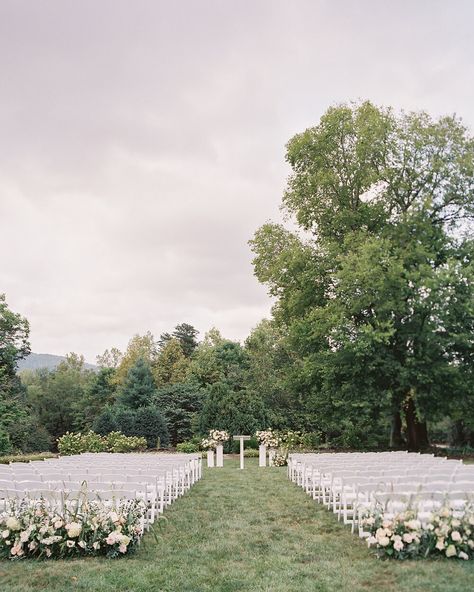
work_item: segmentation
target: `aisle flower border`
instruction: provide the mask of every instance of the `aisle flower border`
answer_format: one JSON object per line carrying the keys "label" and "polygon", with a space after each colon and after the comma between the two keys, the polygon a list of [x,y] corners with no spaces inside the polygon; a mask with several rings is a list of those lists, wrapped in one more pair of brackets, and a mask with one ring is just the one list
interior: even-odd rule
{"label": "aisle flower border", "polygon": [[367,542],[369,547],[375,547],[379,557],[389,557],[400,560],[419,557],[438,556],[468,560],[474,559],[474,506],[470,503],[463,512],[448,507],[444,507],[430,514],[426,519],[420,520],[416,509],[410,509],[396,514],[385,512],[378,506],[363,519],[363,527],[368,527],[369,535]]}
{"label": "aisle flower border", "polygon": [[144,502],[140,500],[120,500],[107,502],[97,501],[88,501],[86,496],[81,494],[78,498],[63,501],[62,508],[50,506],[44,499],[32,500],[27,498],[7,500],[7,507],[0,515],[0,557],[15,560],[26,558],[36,558],[53,559],[77,556],[105,556],[109,558],[117,558],[132,553],[140,543],[144,533],[144,518],[146,510]]}

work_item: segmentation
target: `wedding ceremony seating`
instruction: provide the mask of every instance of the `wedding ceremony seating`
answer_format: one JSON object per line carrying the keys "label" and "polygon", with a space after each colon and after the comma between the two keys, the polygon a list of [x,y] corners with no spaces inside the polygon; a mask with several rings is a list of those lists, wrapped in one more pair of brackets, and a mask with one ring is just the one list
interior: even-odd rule
{"label": "wedding ceremony seating", "polygon": [[202,477],[202,462],[199,454],[160,454],[84,453],[84,454],[0,466],[0,511],[11,501],[24,498],[42,501],[60,508],[77,502],[81,495],[90,500],[99,500],[105,503],[115,500],[123,499],[127,500],[140,499],[144,501],[147,508],[146,524],[147,528],[155,521],[157,514],[163,513],[164,509],[191,488]]}
{"label": "wedding ceremony seating", "polygon": [[317,502],[323,504],[337,515],[338,519],[351,526],[353,533],[357,527],[360,536],[367,536],[362,527],[362,518],[369,510],[377,505],[389,512],[401,512],[408,508],[415,509],[420,519],[427,518],[432,511],[447,505],[455,511],[461,511],[468,502],[474,501],[474,465],[466,465],[459,461],[435,456],[431,454],[410,453],[403,451],[394,452],[354,453],[322,453],[290,454],[287,467],[289,479],[300,487]]}

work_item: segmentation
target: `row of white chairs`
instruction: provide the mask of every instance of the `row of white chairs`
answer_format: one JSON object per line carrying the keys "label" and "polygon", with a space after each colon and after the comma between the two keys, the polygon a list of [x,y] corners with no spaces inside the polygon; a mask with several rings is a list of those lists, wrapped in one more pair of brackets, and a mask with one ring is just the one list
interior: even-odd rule
{"label": "row of white chairs", "polygon": [[144,501],[148,510],[146,523],[148,527],[166,507],[192,487],[202,476],[202,461],[199,454],[121,454],[99,453],[64,457],[26,463],[15,463],[0,466],[0,505],[6,506],[12,498],[44,499],[49,504],[59,505],[70,504],[81,497],[106,501],[122,499],[140,499]]}
{"label": "row of white chairs", "polygon": [[378,504],[388,510],[400,511],[408,506],[417,508],[422,517],[427,516],[435,509],[447,504],[459,511],[474,498],[474,468],[457,461],[421,454],[401,452],[381,453],[295,454],[290,455],[288,463],[288,476],[295,483],[303,488],[316,501],[324,504],[336,514],[339,520],[351,525],[353,532],[357,526],[362,537],[365,533],[362,528],[362,517],[372,507]]}

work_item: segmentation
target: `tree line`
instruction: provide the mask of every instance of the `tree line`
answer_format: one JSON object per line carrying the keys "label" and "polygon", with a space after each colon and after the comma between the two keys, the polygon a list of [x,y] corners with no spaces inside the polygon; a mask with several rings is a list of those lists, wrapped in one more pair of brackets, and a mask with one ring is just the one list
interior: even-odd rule
{"label": "tree line", "polygon": [[287,159],[292,171],[281,205],[293,222],[294,230],[271,222],[260,227],[251,241],[256,278],[267,286],[275,302],[271,319],[261,321],[242,344],[224,338],[213,328],[199,342],[196,328],[183,322],[157,339],[150,333],[133,336],[124,353],[113,347],[98,358],[98,372],[84,369],[84,358],[71,353],[55,370],[16,373],[15,362],[29,352],[27,320],[9,310],[3,296],[0,301],[0,442],[15,449],[36,449],[54,445],[55,439],[67,430],[121,431],[146,437],[149,444],[174,445],[216,428],[236,433],[250,433],[269,427],[309,432],[314,445],[350,448],[426,448],[432,440],[448,440],[457,445],[474,445],[474,266],[473,262],[474,172],[474,141],[465,125],[455,115],[434,119],[424,112],[400,113],[365,102],[330,107],[316,126],[292,137],[287,146]]}

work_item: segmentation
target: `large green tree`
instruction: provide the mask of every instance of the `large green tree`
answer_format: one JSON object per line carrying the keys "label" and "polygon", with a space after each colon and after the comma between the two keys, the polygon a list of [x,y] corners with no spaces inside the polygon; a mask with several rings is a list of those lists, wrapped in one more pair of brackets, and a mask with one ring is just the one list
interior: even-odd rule
{"label": "large green tree", "polygon": [[284,199],[284,208],[293,215],[300,231],[292,232],[270,223],[258,230],[252,243],[256,275],[277,299],[273,314],[278,324],[288,327],[288,340],[298,357],[290,374],[295,401],[302,400],[318,426],[351,444],[366,443],[368,433],[378,439],[378,431],[390,423],[392,445],[402,445],[402,430],[409,448],[419,448],[428,444],[427,420],[435,420],[445,413],[454,414],[465,398],[472,398],[473,339],[473,246],[468,237],[474,210],[474,142],[461,122],[452,116],[434,120],[424,113],[399,113],[365,103],[358,105],[343,105],[327,110],[318,125],[294,137],[288,144],[287,159],[293,170]]}

